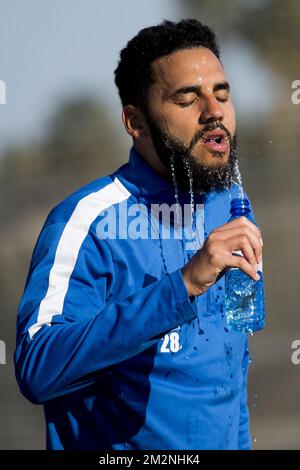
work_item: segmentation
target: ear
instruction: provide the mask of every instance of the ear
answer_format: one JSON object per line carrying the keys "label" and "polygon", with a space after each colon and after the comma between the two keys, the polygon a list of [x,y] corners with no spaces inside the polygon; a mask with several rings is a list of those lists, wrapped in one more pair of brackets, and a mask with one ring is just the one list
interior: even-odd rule
{"label": "ear", "polygon": [[143,114],[139,107],[131,105],[126,105],[122,111],[122,120],[128,134],[134,139],[139,139],[143,138],[148,137],[148,128]]}

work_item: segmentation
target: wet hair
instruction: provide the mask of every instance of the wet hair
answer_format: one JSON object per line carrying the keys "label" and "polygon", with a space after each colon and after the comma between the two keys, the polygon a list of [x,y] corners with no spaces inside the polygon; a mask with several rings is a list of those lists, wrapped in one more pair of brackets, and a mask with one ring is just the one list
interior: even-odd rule
{"label": "wet hair", "polygon": [[155,79],[152,68],[152,63],[157,59],[177,51],[199,47],[205,47],[209,49],[220,59],[220,53],[215,34],[209,27],[194,19],[185,19],[176,23],[168,20],[164,20],[158,25],[145,28],[140,30],[138,34],[127,43],[126,47],[121,50],[118,64],[114,72],[115,76],[115,81],[123,107],[129,104],[136,105],[140,105],[143,109],[147,108],[147,97],[150,86],[154,83]]}

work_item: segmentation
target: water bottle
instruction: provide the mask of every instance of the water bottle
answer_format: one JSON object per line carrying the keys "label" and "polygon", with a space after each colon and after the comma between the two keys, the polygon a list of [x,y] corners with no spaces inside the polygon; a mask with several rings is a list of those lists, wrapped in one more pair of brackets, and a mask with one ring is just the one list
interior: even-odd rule
{"label": "water bottle", "polygon": [[[229,268],[225,273],[225,310],[228,327],[232,330],[241,332],[252,335],[255,332],[265,327],[265,301],[264,284],[262,270],[262,261],[258,266],[258,274],[260,279],[257,281],[253,280],[250,276],[238,268]],[[251,216],[250,211],[250,205],[248,199],[240,197],[232,200],[230,209],[231,215],[229,221],[241,216],[245,216],[253,223],[258,226]],[[232,252],[243,257],[241,250]]]}

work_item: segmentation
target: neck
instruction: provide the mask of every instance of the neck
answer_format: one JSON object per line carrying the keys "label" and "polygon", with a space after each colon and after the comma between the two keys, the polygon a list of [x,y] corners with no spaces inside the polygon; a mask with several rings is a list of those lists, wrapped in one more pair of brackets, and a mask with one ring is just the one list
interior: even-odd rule
{"label": "neck", "polygon": [[145,150],[140,148],[137,144],[133,144],[135,149],[147,162],[159,175],[170,181],[172,181],[172,176],[170,173],[169,169],[165,167],[154,150],[145,151]]}

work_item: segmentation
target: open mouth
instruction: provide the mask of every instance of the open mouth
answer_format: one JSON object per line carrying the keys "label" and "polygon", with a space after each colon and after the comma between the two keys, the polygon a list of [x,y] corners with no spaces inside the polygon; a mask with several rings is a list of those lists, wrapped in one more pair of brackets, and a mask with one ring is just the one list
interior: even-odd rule
{"label": "open mouth", "polygon": [[202,142],[206,147],[215,152],[221,153],[225,153],[228,150],[229,146],[229,138],[224,130],[216,129],[215,130],[206,132],[202,138]]}
{"label": "open mouth", "polygon": [[218,136],[214,137],[208,138],[203,139],[204,144],[205,143],[210,142],[214,142],[218,144],[222,143],[223,141],[228,140],[228,137]]}

